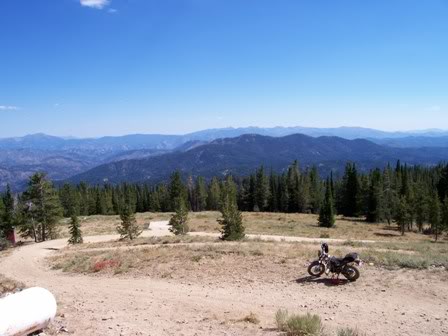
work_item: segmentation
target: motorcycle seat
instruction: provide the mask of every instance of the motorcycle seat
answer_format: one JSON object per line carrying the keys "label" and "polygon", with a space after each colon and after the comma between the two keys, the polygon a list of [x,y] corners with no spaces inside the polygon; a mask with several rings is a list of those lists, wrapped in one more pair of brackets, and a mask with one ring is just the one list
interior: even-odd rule
{"label": "motorcycle seat", "polygon": [[347,263],[354,262],[357,258],[358,260],[358,254],[356,253],[349,253],[351,254],[347,254],[344,258],[340,258],[332,257],[332,261],[337,265],[345,264]]}

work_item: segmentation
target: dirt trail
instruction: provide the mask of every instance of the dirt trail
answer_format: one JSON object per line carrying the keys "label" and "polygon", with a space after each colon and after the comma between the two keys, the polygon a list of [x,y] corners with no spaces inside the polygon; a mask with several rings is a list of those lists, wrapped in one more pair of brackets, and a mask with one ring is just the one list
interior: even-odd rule
{"label": "dirt trail", "polygon": [[[11,278],[19,280],[30,286],[38,285],[47,288],[56,295],[63,317],[58,317],[57,324],[62,324],[75,335],[278,335],[273,328],[273,318],[278,308],[286,308],[292,312],[303,313],[307,312],[318,313],[324,320],[325,325],[329,330],[341,326],[358,327],[369,335],[448,335],[448,284],[441,274],[426,272],[385,271],[372,268],[362,269],[362,277],[358,282],[335,287],[329,286],[326,280],[310,281],[306,276],[306,269],[293,280],[269,284],[256,282],[246,283],[234,275],[235,283],[216,284],[183,282],[171,280],[157,280],[145,277],[136,278],[124,277],[99,277],[68,274],[49,269],[44,259],[54,251],[66,245],[66,239],[25,246],[15,249],[13,253],[0,261],[0,272]],[[244,317],[252,311],[262,320],[260,326],[235,321]],[[166,235],[166,224],[159,223],[143,235]],[[96,242],[117,239],[117,236],[85,237],[86,242]]]}

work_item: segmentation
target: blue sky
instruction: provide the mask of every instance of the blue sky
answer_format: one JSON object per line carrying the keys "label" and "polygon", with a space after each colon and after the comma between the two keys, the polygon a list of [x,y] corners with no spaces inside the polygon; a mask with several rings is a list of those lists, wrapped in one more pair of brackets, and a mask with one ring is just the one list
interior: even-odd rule
{"label": "blue sky", "polygon": [[429,128],[448,128],[448,0],[307,0],[0,0],[0,137],[42,132],[57,135],[94,136],[133,133],[183,133],[206,128],[234,126],[315,126],[319,127],[360,126],[391,130],[403,130]]}

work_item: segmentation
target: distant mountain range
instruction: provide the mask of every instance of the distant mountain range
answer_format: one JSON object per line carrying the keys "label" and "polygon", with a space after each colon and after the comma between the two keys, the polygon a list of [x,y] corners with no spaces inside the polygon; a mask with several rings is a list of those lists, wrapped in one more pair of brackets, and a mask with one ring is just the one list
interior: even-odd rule
{"label": "distant mountain range", "polygon": [[240,175],[248,174],[261,165],[279,172],[287,168],[294,160],[298,160],[302,167],[310,167],[315,164],[321,172],[325,174],[333,171],[337,174],[341,173],[347,161],[356,162],[361,172],[377,167],[385,167],[388,163],[395,164],[398,159],[409,164],[415,164],[434,165],[448,158],[448,148],[426,148],[422,149],[408,148],[394,148],[379,145],[364,139],[349,140],[338,137],[321,137],[315,138],[299,134],[282,137],[270,137],[252,134],[231,138],[219,139],[183,152],[177,152],[136,160],[125,160],[101,165],[81,174],[72,177],[68,181],[74,183],[82,181],[95,184],[128,182],[159,182],[167,179],[173,171],[178,170],[185,176],[203,176],[209,178],[213,176],[224,176],[229,174]]}
{"label": "distant mountain range", "polygon": [[[407,132],[386,132],[372,129],[353,127],[328,128],[284,127],[265,128],[249,127],[247,128],[232,128],[212,129],[181,135],[141,134],[82,139],[57,137],[44,134],[37,134],[21,137],[0,139],[0,189],[9,183],[19,190],[23,187],[29,175],[37,171],[46,171],[53,180],[64,180],[99,166],[104,167],[113,162],[141,160],[152,162],[150,158],[162,155],[164,160],[170,157],[178,158],[181,153],[189,153],[207,145],[216,146],[220,139],[236,138],[248,134],[255,134],[268,137],[283,137],[295,134],[301,134],[313,137],[337,137],[348,140],[359,139],[368,139],[370,145],[377,144],[385,154],[403,155],[408,152],[415,152],[415,148],[424,148],[419,152],[429,153],[423,161],[423,156],[414,154],[406,157],[410,159],[418,158],[418,163],[432,164],[437,160],[445,160],[448,156],[440,157],[441,151],[433,147],[448,148],[448,131],[430,130]],[[275,160],[264,157],[266,166],[271,165],[281,169],[283,163],[274,163]],[[310,156],[304,152],[303,156],[311,159],[303,164],[321,163],[317,156],[312,160]],[[299,146],[292,157],[300,158],[305,149]],[[335,148],[337,155],[345,159],[349,158],[339,148]],[[193,169],[188,160],[189,163],[176,168]],[[160,174],[151,172],[151,180]],[[398,148],[407,149],[411,151],[399,152]],[[245,168],[237,169],[232,166],[235,171],[245,171]],[[227,164],[231,165],[233,161],[228,158]],[[247,155],[255,155],[246,151],[242,151]],[[386,160],[392,156],[383,156]],[[263,157],[257,154],[258,160]],[[326,168],[331,164],[327,161]],[[363,159],[359,162],[368,162]],[[285,146],[293,146],[289,143]]]}

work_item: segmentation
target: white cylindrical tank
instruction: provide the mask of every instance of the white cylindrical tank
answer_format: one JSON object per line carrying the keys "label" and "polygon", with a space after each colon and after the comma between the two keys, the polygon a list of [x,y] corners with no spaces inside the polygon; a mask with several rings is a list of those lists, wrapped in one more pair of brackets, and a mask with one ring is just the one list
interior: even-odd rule
{"label": "white cylindrical tank", "polygon": [[40,330],[45,329],[54,318],[56,316],[57,306],[55,298],[49,291],[43,288],[35,287],[7,296],[0,300],[0,336],[25,336],[33,332]]}

